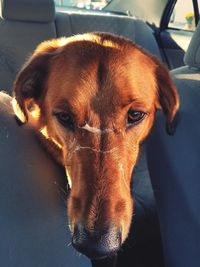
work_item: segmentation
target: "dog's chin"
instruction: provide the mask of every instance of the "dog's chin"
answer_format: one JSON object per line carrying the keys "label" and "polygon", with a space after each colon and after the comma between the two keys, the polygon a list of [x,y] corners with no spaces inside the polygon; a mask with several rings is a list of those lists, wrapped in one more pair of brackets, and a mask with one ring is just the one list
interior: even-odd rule
{"label": "dog's chin", "polygon": [[103,261],[107,261],[108,260],[109,261],[113,259],[111,258],[115,258],[117,255],[116,251],[115,253],[111,253],[107,255],[98,257],[90,257],[89,259],[94,262]]}
{"label": "dog's chin", "polygon": [[92,261],[104,261],[111,260],[111,259],[116,257],[117,255],[117,251],[111,252],[104,255],[94,255],[96,254],[95,252],[93,253],[91,252],[87,254],[88,253],[82,252],[76,249],[77,251],[88,258]]}
{"label": "dog's chin", "polygon": [[81,254],[85,256],[91,260],[93,262],[105,262],[110,261],[115,258],[116,258],[117,254],[117,252],[106,254],[108,255],[97,256],[89,254],[91,255],[88,255],[84,253],[79,252],[81,251],[75,250],[77,251]]}
{"label": "dog's chin", "polygon": [[76,251],[81,254],[85,256],[90,259],[90,260],[95,262],[98,261],[111,260],[111,259],[116,257],[117,256],[117,252],[116,251],[114,252],[110,252],[109,254],[101,255],[101,256],[93,254],[92,252],[88,254],[84,252],[79,250],[80,249],[75,248]]}

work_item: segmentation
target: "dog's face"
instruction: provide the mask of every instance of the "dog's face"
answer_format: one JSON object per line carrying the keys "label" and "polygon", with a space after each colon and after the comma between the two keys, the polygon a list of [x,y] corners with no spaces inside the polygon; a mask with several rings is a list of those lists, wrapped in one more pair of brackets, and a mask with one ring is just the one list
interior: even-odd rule
{"label": "dog's face", "polygon": [[18,76],[14,86],[14,92],[15,102],[14,109],[23,122],[29,122],[46,137],[56,158],[65,166],[71,188],[68,200],[68,215],[72,233],[72,244],[81,252],[92,258],[104,257],[117,251],[128,235],[133,209],[133,202],[130,188],[132,171],[137,159],[140,144],[146,138],[153,124],[156,109],[163,108],[169,130],[178,108],[178,99],[176,91],[168,73],[158,60],[143,51],[127,40],[112,35],[95,33],[82,35],[76,37],[56,40],[44,43],[38,47],[30,60]]}

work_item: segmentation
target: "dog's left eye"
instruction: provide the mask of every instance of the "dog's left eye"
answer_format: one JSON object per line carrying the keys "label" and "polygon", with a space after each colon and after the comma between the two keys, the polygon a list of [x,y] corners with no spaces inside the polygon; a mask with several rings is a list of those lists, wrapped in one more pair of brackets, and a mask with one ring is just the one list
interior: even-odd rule
{"label": "dog's left eye", "polygon": [[135,125],[142,121],[144,118],[146,114],[146,113],[138,111],[133,110],[129,110],[128,113],[128,125]]}
{"label": "dog's left eye", "polygon": [[54,117],[55,115],[57,119],[59,123],[60,123],[65,127],[70,129],[73,130],[74,126],[74,122],[71,116],[72,115],[67,114],[69,113],[63,112],[57,112],[53,113]]}

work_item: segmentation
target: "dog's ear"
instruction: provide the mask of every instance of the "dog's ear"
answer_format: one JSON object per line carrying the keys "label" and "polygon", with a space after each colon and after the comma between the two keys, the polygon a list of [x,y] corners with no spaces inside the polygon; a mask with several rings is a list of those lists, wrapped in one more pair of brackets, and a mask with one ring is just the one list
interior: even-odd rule
{"label": "dog's ear", "polygon": [[59,42],[59,39],[55,40],[47,41],[40,44],[35,51],[32,56],[28,61],[23,67],[19,73],[14,83],[13,88],[13,101],[12,103],[15,114],[22,124],[28,122],[28,116],[27,111],[26,104],[29,100],[33,103],[34,102],[39,105],[39,102],[42,96],[44,96],[46,91],[46,83],[48,75],[49,69],[49,63],[53,55],[55,55],[57,48],[59,48],[63,42]]}
{"label": "dog's ear", "polygon": [[13,103],[12,101],[14,111],[16,115],[21,122],[21,123],[25,123],[28,121],[28,117],[27,110],[25,104],[28,99],[34,99],[36,103],[38,101],[45,90],[45,81],[47,76],[48,70],[48,64],[47,64],[49,56],[40,54],[40,55],[34,57],[30,59],[28,63],[26,64],[18,75],[15,82],[14,81],[13,92]]}
{"label": "dog's ear", "polygon": [[157,105],[157,109],[162,108],[163,111],[166,117],[166,130],[169,135],[173,135],[175,131],[178,121],[178,120],[179,99],[176,87],[173,82],[170,76],[169,72],[164,65],[157,61],[156,76],[157,88],[158,98]]}

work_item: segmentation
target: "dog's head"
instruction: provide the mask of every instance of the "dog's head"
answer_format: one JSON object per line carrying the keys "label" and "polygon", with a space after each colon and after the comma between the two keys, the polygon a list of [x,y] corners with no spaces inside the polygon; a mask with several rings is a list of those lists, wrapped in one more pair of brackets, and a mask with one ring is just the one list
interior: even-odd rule
{"label": "dog's head", "polygon": [[94,33],[44,42],[37,49],[19,74],[14,85],[14,109],[17,115],[23,123],[29,122],[48,139],[49,144],[56,153],[58,159],[65,166],[71,189],[68,201],[68,215],[72,233],[72,244],[81,252],[92,258],[97,258],[109,255],[117,251],[128,235],[133,209],[133,201],[131,197],[131,174],[137,159],[140,144],[147,136],[153,124],[156,109],[162,109],[165,113],[168,132],[172,131],[174,121],[178,108],[178,98],[176,90],[169,76],[168,72],[158,60],[126,39],[107,34]]}

